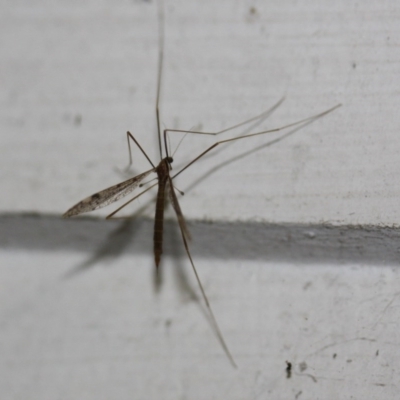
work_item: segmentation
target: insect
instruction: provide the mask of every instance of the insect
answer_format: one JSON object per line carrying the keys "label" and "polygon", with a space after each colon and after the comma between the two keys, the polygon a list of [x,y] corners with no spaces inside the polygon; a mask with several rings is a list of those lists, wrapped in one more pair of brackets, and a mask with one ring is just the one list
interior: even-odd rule
{"label": "insect", "polygon": [[226,143],[279,131],[306,123],[330,113],[340,105],[308,118],[276,128],[222,140],[215,143],[206,149],[175,174],[171,175],[173,159],[168,144],[167,136],[169,132],[177,132],[207,135],[216,135],[244,125],[263,118],[270,110],[219,132],[209,132],[189,131],[174,129],[164,129],[161,133],[159,108],[160,100],[160,93],[163,69],[164,41],[164,17],[162,4],[160,0],[158,17],[159,25],[159,52],[157,78],[157,91],[155,112],[156,116],[160,159],[158,165],[154,164],[136,139],[131,133],[127,131],[127,138],[129,153],[129,164],[132,164],[131,141],[138,147],[151,165],[150,169],[138,175],[96,193],[82,200],[65,212],[64,217],[68,218],[98,209],[116,202],[134,191],[152,173],[157,174],[157,183],[150,186],[112,212],[107,218],[114,216],[117,212],[152,188],[158,186],[155,211],[153,244],[154,242],[154,258],[156,267],[158,271],[163,251],[163,236],[165,201],[167,197],[176,214],[184,246],[212,322],[219,340],[232,365],[237,366],[224,339],[213,312],[197,271],[189,249],[190,234],[185,219],[181,210],[173,180],[202,157],[220,145]]}

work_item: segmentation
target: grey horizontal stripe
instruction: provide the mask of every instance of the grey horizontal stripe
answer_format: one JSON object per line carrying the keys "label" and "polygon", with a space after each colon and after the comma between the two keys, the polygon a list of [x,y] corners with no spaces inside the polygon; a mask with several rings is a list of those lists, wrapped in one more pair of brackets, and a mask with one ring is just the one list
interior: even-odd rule
{"label": "grey horizontal stripe", "polygon": [[[369,226],[336,226],[328,225],[276,224],[243,222],[229,223],[218,221],[211,222],[195,221],[188,221],[188,226],[193,238],[190,246],[193,257],[217,258],[231,260],[236,259],[307,263],[344,263],[357,262],[369,264],[376,263],[387,265],[400,265],[400,228]],[[37,250],[42,251],[74,251],[85,252],[96,258],[117,256],[123,253],[142,254],[152,254],[154,221],[146,218],[138,218],[131,220],[107,220],[88,217],[84,218],[66,219],[57,216],[25,214],[2,214],[0,218],[0,248],[5,249]],[[179,230],[175,221],[165,220],[165,255],[172,254],[185,256]]]}

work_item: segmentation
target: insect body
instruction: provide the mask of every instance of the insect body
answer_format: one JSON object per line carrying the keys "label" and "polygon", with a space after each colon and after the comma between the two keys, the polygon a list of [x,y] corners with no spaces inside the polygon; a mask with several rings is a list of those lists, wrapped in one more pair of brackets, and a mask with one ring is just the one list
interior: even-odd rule
{"label": "insect body", "polygon": [[[165,203],[165,194],[167,187],[167,185],[170,186],[170,177],[169,173],[171,169],[170,165],[173,161],[172,157],[167,157],[162,160],[157,167],[156,171],[158,178],[158,191],[157,196],[155,216],[154,227],[154,251],[155,263],[158,269],[159,265],[162,252],[163,232],[164,215]],[[169,190],[173,190],[173,188],[169,187]]]}

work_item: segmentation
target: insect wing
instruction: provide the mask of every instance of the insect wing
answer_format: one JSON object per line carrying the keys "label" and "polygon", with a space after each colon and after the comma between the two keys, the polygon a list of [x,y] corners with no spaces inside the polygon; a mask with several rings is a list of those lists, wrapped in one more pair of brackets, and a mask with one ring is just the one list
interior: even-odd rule
{"label": "insect wing", "polygon": [[145,172],[127,180],[96,193],[84,199],[68,210],[63,216],[67,218],[98,209],[106,206],[117,201],[130,193],[139,185],[141,181],[154,171],[154,169]]}
{"label": "insect wing", "polygon": [[177,216],[178,222],[182,231],[182,232],[187,240],[191,240],[191,236],[186,224],[186,222],[180,207],[175,191],[173,185],[171,177],[168,182],[169,197],[171,203]]}

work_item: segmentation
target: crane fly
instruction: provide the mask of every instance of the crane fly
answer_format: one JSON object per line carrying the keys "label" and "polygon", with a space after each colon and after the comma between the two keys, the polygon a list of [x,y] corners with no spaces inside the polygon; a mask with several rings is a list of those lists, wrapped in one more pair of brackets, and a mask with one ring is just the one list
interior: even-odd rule
{"label": "crane fly", "polygon": [[156,173],[158,182],[150,186],[123,204],[105,218],[110,218],[130,203],[154,187],[158,186],[155,211],[153,243],[155,264],[158,271],[163,250],[163,236],[165,201],[167,197],[176,214],[184,246],[204,301],[209,313],[214,328],[218,338],[227,356],[235,368],[236,364],[226,343],[213,312],[191,255],[188,243],[191,237],[180,206],[173,182],[175,178],[202,157],[221,144],[275,132],[308,123],[329,113],[342,105],[340,104],[316,115],[276,128],[239,136],[219,141],[210,146],[187,164],[171,177],[173,159],[167,144],[167,132],[176,132],[207,135],[217,135],[242,126],[251,122],[263,119],[284,100],[282,99],[275,106],[259,115],[218,132],[205,132],[192,130],[164,129],[161,135],[159,106],[160,102],[160,92],[163,68],[164,30],[163,25],[164,21],[163,8],[160,1],[158,14],[159,34],[159,45],[156,106],[155,110],[157,123],[159,151],[161,160],[156,167],[134,136],[128,130],[127,138],[129,153],[129,165],[132,164],[131,145],[129,140],[133,141],[151,165],[151,169],[115,185],[100,191],[82,200],[65,212],[63,217],[68,218],[105,207],[121,199],[140,187],[143,180],[151,174]]}

